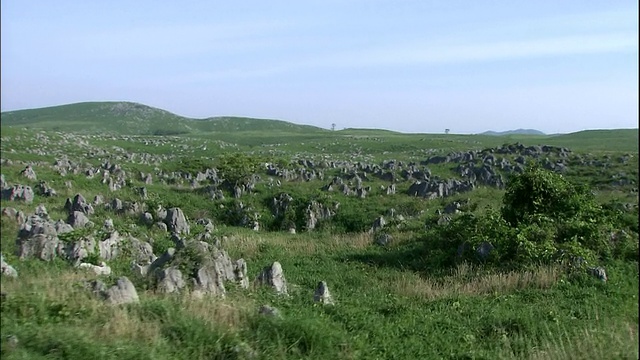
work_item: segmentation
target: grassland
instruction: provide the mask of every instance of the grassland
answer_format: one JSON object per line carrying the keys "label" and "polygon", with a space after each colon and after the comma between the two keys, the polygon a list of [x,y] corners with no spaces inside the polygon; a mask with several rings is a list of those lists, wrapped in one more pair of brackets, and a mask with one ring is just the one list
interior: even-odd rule
{"label": "grassland", "polygon": [[[225,298],[192,299],[188,293],[160,295],[136,279],[140,303],[109,307],[80,285],[97,277],[58,259],[50,262],[15,257],[18,223],[2,215],[0,229],[2,255],[20,273],[17,279],[2,276],[1,291],[7,294],[0,306],[2,359],[507,359],[638,359],[638,261],[626,259],[599,259],[597,265],[605,267],[609,280],[605,283],[585,273],[570,273],[560,264],[548,264],[513,270],[463,263],[442,267],[428,245],[435,241],[424,225],[451,201],[470,199],[477,215],[500,206],[504,190],[487,186],[434,201],[406,195],[411,182],[398,178],[396,195],[387,195],[379,188],[389,183],[371,176],[363,182],[373,189],[365,199],[319,191],[333,176],[345,176],[340,169],[324,168],[325,180],[283,181],[280,187],[270,186],[263,169],[254,192],[238,199],[264,213],[260,232],[225,223],[225,210],[236,202],[225,189],[226,200],[212,200],[186,182],[162,183],[157,173],[181,170],[193,173],[200,166],[215,167],[219,158],[238,153],[266,162],[285,164],[291,170],[301,169],[297,160],[362,162],[376,164],[391,160],[418,163],[434,155],[491,148],[516,143],[565,147],[597,165],[569,165],[566,178],[590,186],[600,203],[613,202],[638,205],[638,130],[591,131],[555,136],[496,136],[439,134],[403,134],[385,131],[351,129],[336,131],[306,128],[278,121],[234,118],[195,120],[148,108],[110,103],[93,103],[2,114],[1,170],[8,183],[35,186],[42,180],[57,190],[57,197],[36,196],[32,204],[2,200],[2,205],[32,214],[39,203],[46,206],[52,219],[67,219],[63,200],[80,192],[88,200],[99,194],[108,200],[141,201],[137,188],[145,186],[150,200],[182,208],[192,223],[192,235],[203,231],[192,221],[204,216],[215,220],[214,234],[232,258],[245,258],[251,280],[270,262],[280,261],[290,288],[288,297],[278,296],[269,289],[228,287]],[[290,233],[270,226],[268,204],[278,193],[287,193],[298,199],[327,198],[341,203],[338,218],[311,232]],[[82,172],[61,176],[50,166],[63,155],[80,164],[99,166],[107,159],[118,164],[129,174],[129,185],[112,193],[97,177],[89,178]],[[142,223],[139,218],[98,207],[90,219],[98,225],[110,217],[118,231],[152,243],[157,255],[171,245],[168,235]],[[374,244],[374,235],[361,228],[393,208],[406,219],[402,226],[388,230],[395,240],[385,247]],[[320,305],[312,300],[317,282],[326,280],[336,305]],[[129,258],[108,262],[114,272],[103,281],[130,275]],[[454,163],[428,165],[433,175],[456,178]],[[282,317],[268,317],[258,313],[259,306],[267,304],[280,310]],[[39,179],[30,181],[19,174],[30,163]],[[637,222],[630,212],[628,232],[638,241]],[[155,174],[153,184],[145,184],[138,175],[140,171]],[[175,134],[156,133],[169,127]],[[345,224],[361,230],[351,232]],[[626,163],[617,159],[630,155]]]}

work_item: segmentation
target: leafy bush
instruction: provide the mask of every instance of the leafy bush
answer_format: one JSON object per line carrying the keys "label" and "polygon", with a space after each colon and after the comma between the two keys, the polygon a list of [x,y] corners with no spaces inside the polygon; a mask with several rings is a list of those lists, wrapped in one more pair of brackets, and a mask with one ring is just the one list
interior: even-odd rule
{"label": "leafy bush", "polygon": [[253,174],[256,174],[265,161],[257,156],[252,156],[241,153],[235,153],[225,154],[217,158],[215,164],[221,178],[225,179],[232,185],[246,182]]}
{"label": "leafy bush", "polygon": [[[520,267],[557,261],[567,257],[581,257],[590,262],[604,259],[619,258],[637,258],[638,242],[629,240],[630,236],[620,234],[614,238],[615,230],[628,224],[628,220],[624,221],[622,216],[612,216],[612,210],[606,211],[597,203],[588,188],[574,185],[560,175],[532,166],[523,173],[512,177],[507,186],[500,212],[489,209],[481,217],[466,213],[455,218],[445,226],[435,227],[436,239],[427,245],[430,250],[437,250],[455,258],[448,261],[453,264],[455,259],[473,262],[484,262],[505,267]],[[485,241],[494,247],[487,258],[481,258],[476,251]]]}
{"label": "leafy bush", "polygon": [[543,169],[535,165],[529,167],[525,172],[511,177],[508,182],[503,200],[503,206],[501,210],[503,218],[513,226],[517,226],[524,222],[534,222],[542,216],[562,220],[585,214],[592,214],[598,210],[594,197],[585,186],[575,186],[561,175]]}

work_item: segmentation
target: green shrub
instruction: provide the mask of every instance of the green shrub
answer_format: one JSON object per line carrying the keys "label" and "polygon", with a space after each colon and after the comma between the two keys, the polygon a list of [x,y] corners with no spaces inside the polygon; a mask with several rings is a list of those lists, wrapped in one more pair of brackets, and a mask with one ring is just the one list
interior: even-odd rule
{"label": "green shrub", "polygon": [[[511,178],[503,198],[503,205],[500,212],[489,209],[482,215],[465,214],[455,217],[447,226],[433,227],[437,240],[430,244],[430,249],[436,249],[455,257],[450,263],[460,260],[487,263],[504,267],[525,267],[538,264],[559,261],[567,257],[582,257],[591,263],[612,258],[637,258],[637,241],[631,241],[621,234],[614,242],[611,235],[617,227],[624,224],[620,215],[613,210],[605,211],[596,201],[588,188],[574,185],[561,176],[534,166],[527,169],[524,173]],[[475,250],[484,242],[490,243],[494,248],[486,259],[479,259]]]}

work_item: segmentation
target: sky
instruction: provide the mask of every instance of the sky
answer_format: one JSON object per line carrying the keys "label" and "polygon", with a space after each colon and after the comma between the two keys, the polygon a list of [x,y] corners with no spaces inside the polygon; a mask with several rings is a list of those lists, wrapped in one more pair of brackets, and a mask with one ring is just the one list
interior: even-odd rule
{"label": "sky", "polygon": [[403,0],[207,1],[81,1],[59,0],[5,1],[1,3],[0,99],[1,111],[8,111],[90,101],[131,101],[159,108],[187,117],[237,116],[276,119],[326,128],[376,128],[412,133],[475,133],[530,128],[549,133],[568,133],[587,129],[638,128],[638,1],[625,0],[507,0],[459,1]]}

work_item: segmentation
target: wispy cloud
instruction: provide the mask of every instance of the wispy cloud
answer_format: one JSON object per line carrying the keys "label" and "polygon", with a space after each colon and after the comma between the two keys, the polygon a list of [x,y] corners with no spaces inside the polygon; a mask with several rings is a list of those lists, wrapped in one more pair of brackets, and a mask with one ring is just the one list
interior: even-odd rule
{"label": "wispy cloud", "polygon": [[317,70],[414,66],[430,66],[442,64],[450,64],[471,63],[566,56],[624,52],[638,53],[638,34],[627,32],[605,34],[566,36],[535,39],[444,45],[432,45],[426,41],[399,45],[386,45],[337,53],[329,53],[308,58],[299,58],[270,65],[258,63],[250,67],[234,67],[208,72],[200,72],[185,76],[181,80],[190,81],[205,81],[229,78],[241,79],[270,77],[286,73],[312,69]]}

